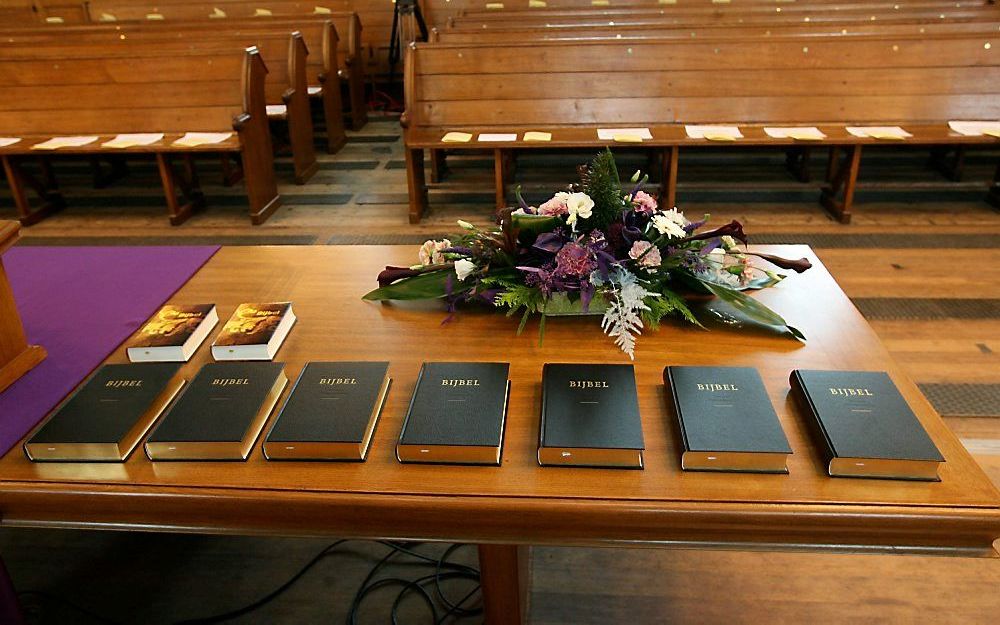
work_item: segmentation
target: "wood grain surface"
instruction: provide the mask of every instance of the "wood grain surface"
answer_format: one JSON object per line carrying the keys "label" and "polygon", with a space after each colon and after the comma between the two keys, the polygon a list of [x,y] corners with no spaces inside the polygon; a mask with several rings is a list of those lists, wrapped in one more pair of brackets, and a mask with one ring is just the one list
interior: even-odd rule
{"label": "wood grain surface", "polygon": [[[515,337],[516,322],[485,310],[464,310],[449,324],[439,303],[379,304],[361,300],[382,265],[415,263],[416,247],[360,247],[225,247],[170,300],[174,303],[215,302],[224,318],[241,302],[292,300],[299,320],[277,357],[292,378],[308,360],[389,359],[393,385],[365,464],[266,462],[257,446],[246,463],[153,463],[138,455],[123,464],[31,464],[17,448],[0,461],[0,513],[5,524],[161,529],[225,532],[433,538],[505,543],[607,544],[621,541],[824,548],[945,549],[987,553],[1000,533],[1000,493],[889,356],[873,332],[811,251],[805,246],[765,246],[761,248],[790,257],[809,256],[815,267],[758,296],[809,337],[805,344],[765,329],[731,330],[718,323],[709,332],[671,322],[641,338],[635,364],[647,451],[645,471],[543,468],[536,463],[541,367],[545,362],[627,362],[600,330],[597,319],[561,319],[548,322],[544,344],[539,345],[533,322],[522,337]],[[787,375],[794,368],[887,370],[946,458],[940,484],[828,478],[807,433],[806,426],[788,394]],[[793,448],[788,476],[687,473],[680,471],[677,433],[662,390],[661,371],[666,364],[757,366]],[[510,361],[512,385],[506,443],[500,468],[400,465],[392,451],[422,360]],[[189,379],[210,356],[204,345],[180,373]],[[124,348],[117,349],[108,362],[125,362]]]}

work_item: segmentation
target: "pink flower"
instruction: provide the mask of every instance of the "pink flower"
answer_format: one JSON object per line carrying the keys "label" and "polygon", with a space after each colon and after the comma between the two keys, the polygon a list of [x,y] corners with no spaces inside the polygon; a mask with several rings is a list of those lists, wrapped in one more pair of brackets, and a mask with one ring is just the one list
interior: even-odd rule
{"label": "pink flower", "polygon": [[633,205],[636,211],[642,213],[651,214],[657,210],[658,205],[655,199],[644,191],[638,191],[635,195],[632,200]]}
{"label": "pink flower", "polygon": [[564,245],[556,255],[556,269],[555,273],[557,276],[580,277],[586,277],[597,268],[597,263],[592,257],[591,251],[586,247],[574,242],[569,242]]}
{"label": "pink flower", "polygon": [[640,266],[651,268],[659,267],[662,262],[660,251],[651,243],[647,241],[635,241],[628,255],[633,259],[637,260]]}
{"label": "pink flower", "polygon": [[419,249],[418,256],[421,264],[425,265],[436,264],[440,264],[446,261],[441,251],[452,247],[450,240],[444,239],[439,241],[429,240],[424,243]]}
{"label": "pink flower", "polygon": [[569,194],[562,192],[555,195],[555,196],[538,207],[538,214],[552,216],[556,216],[568,214],[569,210],[566,201]]}

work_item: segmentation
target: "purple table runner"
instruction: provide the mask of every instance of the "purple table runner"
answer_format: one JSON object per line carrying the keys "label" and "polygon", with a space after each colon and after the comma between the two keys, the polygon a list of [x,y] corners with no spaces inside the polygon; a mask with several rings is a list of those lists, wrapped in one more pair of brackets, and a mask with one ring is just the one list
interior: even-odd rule
{"label": "purple table runner", "polygon": [[7,252],[3,259],[30,343],[46,347],[48,358],[0,395],[0,455],[5,454],[61,400],[127,338],[133,333],[218,250],[219,246],[166,246],[158,247],[15,247]]}

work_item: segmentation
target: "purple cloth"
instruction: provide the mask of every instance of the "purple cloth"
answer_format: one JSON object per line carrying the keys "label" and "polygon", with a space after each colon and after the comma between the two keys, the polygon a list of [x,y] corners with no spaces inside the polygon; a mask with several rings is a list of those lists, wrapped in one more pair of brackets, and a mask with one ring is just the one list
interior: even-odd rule
{"label": "purple cloth", "polygon": [[3,259],[30,344],[41,344],[49,354],[42,363],[0,394],[0,455],[5,454],[65,396],[126,339],[133,333],[220,248],[215,246],[113,247],[15,247],[5,254]]}

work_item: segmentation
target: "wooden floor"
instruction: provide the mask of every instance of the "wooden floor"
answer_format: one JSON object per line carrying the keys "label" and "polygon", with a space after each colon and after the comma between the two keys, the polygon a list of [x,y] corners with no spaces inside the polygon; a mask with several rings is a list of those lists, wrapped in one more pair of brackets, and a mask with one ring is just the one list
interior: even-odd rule
{"label": "wooden floor", "polygon": [[[871,323],[892,354],[919,384],[1000,385],[1000,309],[1000,215],[979,199],[1000,158],[997,152],[970,156],[965,183],[946,182],[924,166],[926,155],[870,150],[865,155],[854,222],[847,227],[828,220],[815,201],[818,185],[793,182],[780,166],[781,155],[754,152],[735,158],[710,152],[681,156],[679,204],[690,216],[710,212],[714,223],[739,218],[751,234],[830,235],[816,251],[850,297],[886,301],[890,298],[980,301],[988,313],[913,319],[871,319]],[[1000,561],[900,556],[544,548],[535,550],[531,621],[537,625],[607,623],[844,622],[993,623],[1000,614]],[[153,168],[135,166],[131,177],[113,188],[97,192],[81,182],[87,170],[67,165],[61,178],[69,200],[78,206],[25,231],[28,243],[89,241],[111,238],[124,242],[186,241],[337,242],[433,235],[453,231],[456,218],[487,224],[492,196],[492,162],[478,157],[455,160],[451,177],[431,190],[432,213],[418,226],[407,224],[401,144],[394,120],[370,122],[337,156],[323,158],[321,173],[307,186],[284,185],[286,205],[263,226],[251,227],[239,202],[239,190],[206,184],[211,207],[179,228],[169,226],[157,199],[160,192]],[[248,602],[280,583],[322,546],[322,541],[99,534],[42,530],[2,530],[0,549],[20,590],[43,587],[124,622],[158,623],[226,609]],[[347,601],[378,549],[366,546],[367,554],[324,562],[291,593],[241,623],[307,623],[343,619]],[[1000,418],[948,417],[947,421],[1000,486]],[[574,167],[586,154],[523,160],[517,176],[530,198],[543,197],[574,177]],[[67,609],[49,607],[35,615],[35,622],[92,622]],[[892,245],[841,245],[847,235],[871,235]],[[387,605],[372,606],[362,623],[387,623]],[[425,623],[429,617],[413,602],[403,623]],[[0,198],[0,219],[14,216],[8,201]],[[987,245],[965,246],[962,237],[986,237]],[[643,159],[626,155],[623,162],[640,166]],[[822,159],[816,157],[815,180],[821,176]],[[93,572],[114,570],[107,580]]]}

